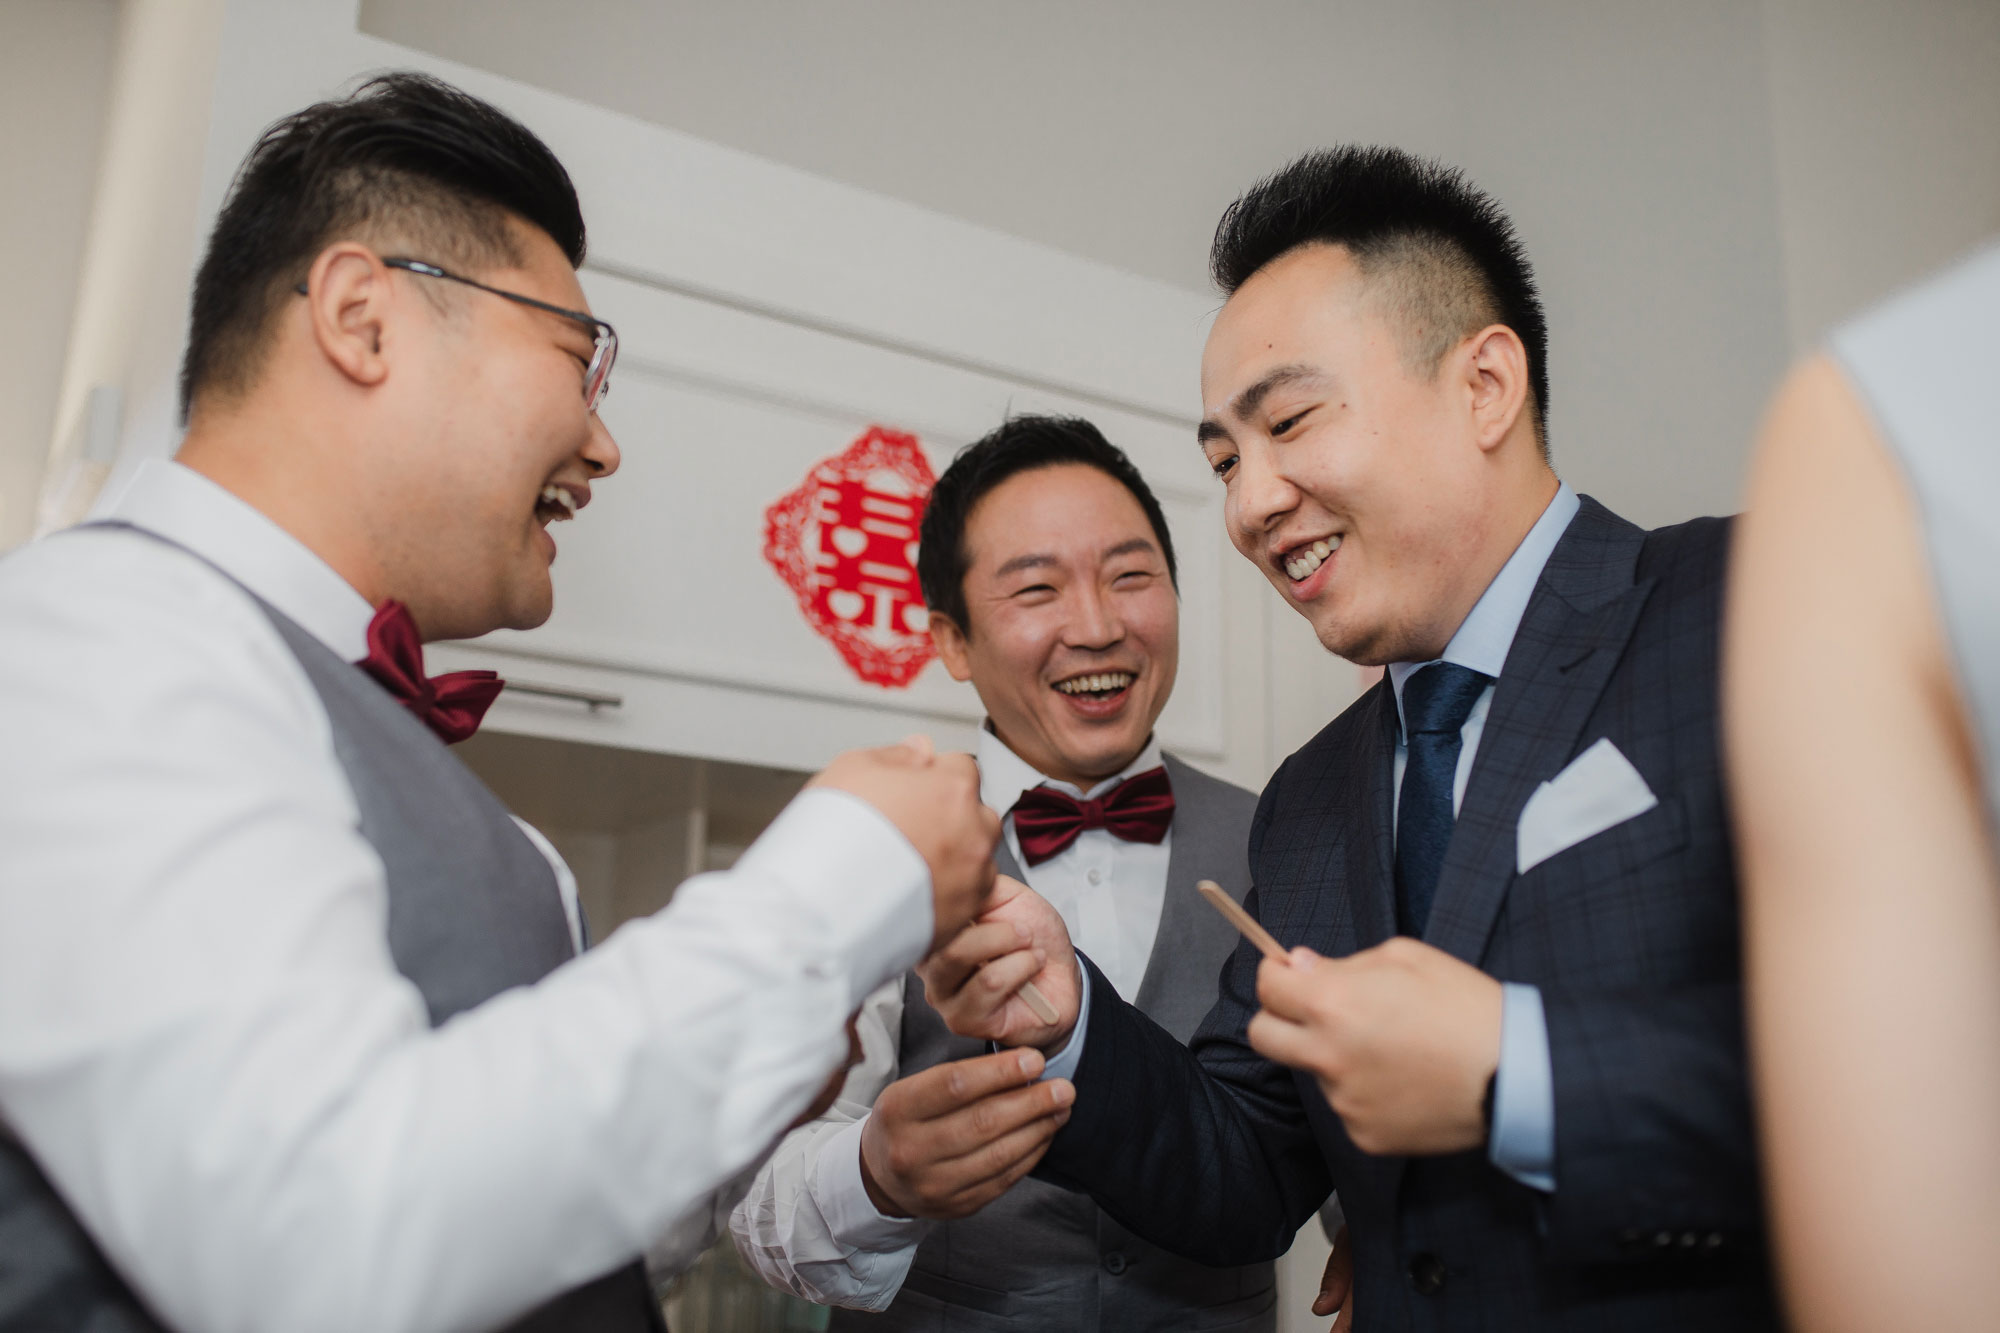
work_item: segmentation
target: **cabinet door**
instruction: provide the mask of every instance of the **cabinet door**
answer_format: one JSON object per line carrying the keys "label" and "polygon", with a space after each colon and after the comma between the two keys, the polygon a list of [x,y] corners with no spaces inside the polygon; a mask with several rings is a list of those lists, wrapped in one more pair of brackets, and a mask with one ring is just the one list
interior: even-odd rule
{"label": "cabinet door", "polygon": [[585,281],[594,308],[620,329],[623,351],[604,419],[622,446],[623,462],[575,523],[557,526],[556,614],[539,630],[491,635],[481,645],[500,652],[976,724],[977,698],[933,662],[902,689],[866,682],[807,624],[795,595],[764,556],[766,507],[800,486],[813,466],[879,424],[915,435],[938,472],[956,450],[1015,411],[1087,414],[1134,456],[1158,490],[1180,547],[1185,639],[1179,681],[1162,733],[1169,745],[1206,756],[1222,755],[1218,486],[1206,476],[1185,424],[1092,404],[1049,388],[698,299],[625,278],[590,272]]}

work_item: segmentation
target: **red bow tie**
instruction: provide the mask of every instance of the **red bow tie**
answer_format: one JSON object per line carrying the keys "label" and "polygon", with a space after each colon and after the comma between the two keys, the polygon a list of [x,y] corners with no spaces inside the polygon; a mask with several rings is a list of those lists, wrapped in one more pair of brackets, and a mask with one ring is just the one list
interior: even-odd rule
{"label": "red bow tie", "polygon": [[400,603],[391,599],[382,604],[367,629],[368,656],[357,664],[448,745],[463,741],[475,733],[485,713],[504,688],[504,682],[494,671],[470,670],[425,677],[421,639],[409,611]]}
{"label": "red bow tie", "polygon": [[1031,867],[1055,856],[1070,846],[1085,829],[1103,828],[1121,840],[1159,844],[1170,829],[1175,804],[1166,770],[1162,766],[1130,777],[1099,799],[1079,800],[1045,785],[1025,791],[1011,812],[1024,860]]}

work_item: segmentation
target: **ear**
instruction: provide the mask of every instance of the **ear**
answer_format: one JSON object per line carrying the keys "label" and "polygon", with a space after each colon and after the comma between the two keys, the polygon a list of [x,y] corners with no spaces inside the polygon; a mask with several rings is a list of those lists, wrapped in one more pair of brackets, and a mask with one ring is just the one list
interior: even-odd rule
{"label": "ear", "polygon": [[1475,441],[1481,450],[1490,453],[1509,437],[1522,414],[1528,397],[1527,353],[1518,335],[1506,325],[1494,324],[1481,330],[1465,343],[1465,373]]}
{"label": "ear", "polygon": [[399,296],[390,280],[390,271],[369,248],[354,242],[339,242],[322,251],[309,270],[306,300],[314,342],[327,364],[358,387],[375,387],[387,379],[390,366],[384,347]]}
{"label": "ear", "polygon": [[940,658],[954,681],[964,682],[972,678],[967,635],[954,621],[934,610],[929,617],[929,631]]}

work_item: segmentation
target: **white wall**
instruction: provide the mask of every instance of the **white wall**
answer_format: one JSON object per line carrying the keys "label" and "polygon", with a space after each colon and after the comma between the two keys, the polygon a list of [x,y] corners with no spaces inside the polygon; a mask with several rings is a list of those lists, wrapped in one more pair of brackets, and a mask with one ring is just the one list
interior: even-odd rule
{"label": "white wall", "polygon": [[2000,231],[2000,4],[1990,0],[1936,0],[1899,4],[1870,0],[1764,0],[1790,334],[1796,347],[1810,346],[1837,321]]}
{"label": "white wall", "polygon": [[[656,4],[629,0],[361,0],[363,29],[837,179],[1200,291],[1207,235],[1221,206],[1252,179],[1306,146],[1337,140],[1390,140],[1462,163],[1514,212],[1540,270],[1553,321],[1554,428],[1558,462],[1573,481],[1645,522],[1732,507],[1744,443],[1782,362],[1836,320],[2000,227],[2000,6],[1989,0],[1685,0],[1672,6],[1521,0],[1497,23],[1491,7],[1464,0],[1381,6],[1358,0],[1242,0],[1226,9],[1190,0],[1028,0],[985,8],[876,0],[865,6]],[[127,0],[11,0],[0,14],[0,99],[8,178],[38,183],[11,196],[0,229],[23,311],[0,335],[0,550],[18,538],[55,419],[49,359],[63,334],[104,113],[114,9],[149,10],[157,34],[201,27],[214,7]],[[105,345],[121,313],[108,289],[84,316],[103,364]],[[142,342],[173,341],[173,319],[148,318]],[[89,379],[74,373],[61,398],[73,416]]]}
{"label": "white wall", "polygon": [[0,552],[29,535],[55,421],[57,394],[74,307],[84,237],[91,209],[119,6],[116,0],[8,0],[0,15],[0,179],[8,183],[0,198],[0,254],[6,262],[5,318],[0,320]]}
{"label": "white wall", "polygon": [[1306,148],[1338,141],[1387,141],[1462,164],[1514,213],[1540,271],[1552,321],[1553,443],[1565,476],[1643,523],[1733,508],[1743,449],[1762,401],[1789,355],[1764,36],[1756,0],[1678,0],[1673,6],[1514,0],[1502,10],[1471,0],[1382,5],[1369,0],[1094,0],[1020,0],[1004,6],[938,6],[922,0],[873,0],[865,6],[648,4],[619,0],[362,0],[366,31],[1191,289],[1206,292],[1205,249],[1220,209],[1256,178]]}

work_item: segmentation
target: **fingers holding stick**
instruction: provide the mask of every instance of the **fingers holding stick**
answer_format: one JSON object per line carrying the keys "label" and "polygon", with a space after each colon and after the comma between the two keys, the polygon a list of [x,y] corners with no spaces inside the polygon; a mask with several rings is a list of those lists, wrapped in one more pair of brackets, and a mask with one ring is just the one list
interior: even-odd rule
{"label": "fingers holding stick", "polygon": [[1060,1014],[1032,981],[1024,982],[1017,993],[1019,997],[1043,1024],[1052,1026],[1060,1023]]}

